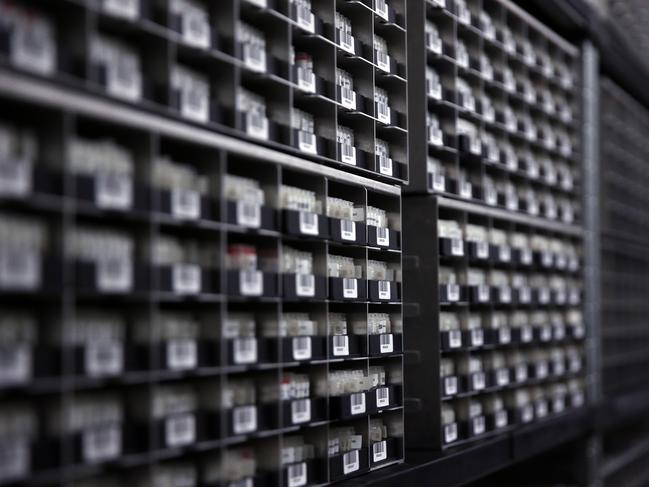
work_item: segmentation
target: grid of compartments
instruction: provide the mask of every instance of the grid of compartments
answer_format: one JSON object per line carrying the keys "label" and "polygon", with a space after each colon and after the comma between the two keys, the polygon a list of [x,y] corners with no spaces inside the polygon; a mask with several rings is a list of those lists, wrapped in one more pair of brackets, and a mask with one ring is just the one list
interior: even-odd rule
{"label": "grid of compartments", "polygon": [[[410,45],[410,79],[419,81],[410,85],[410,110],[412,123],[421,119],[427,130],[411,138],[415,191],[440,193],[566,223],[572,223],[579,218],[579,204],[575,194],[578,186],[578,106],[579,100],[578,51],[507,1],[491,0],[426,0],[418,13],[413,6],[410,11],[419,18],[417,25],[411,17],[410,36],[421,36],[423,47]],[[418,102],[427,99],[425,106]]]}
{"label": "grid of compartments", "polygon": [[[581,239],[578,231],[566,232],[563,228],[539,226],[539,221],[507,219],[507,214],[494,215],[479,209],[445,203],[453,201],[422,196],[404,198],[405,226],[410,224],[408,214],[415,211],[431,213],[437,217],[423,231],[431,234],[423,261],[424,269],[431,268],[428,278],[407,273],[408,284],[421,289],[416,296],[406,293],[405,299],[431,300],[409,324],[407,350],[415,343],[428,360],[415,366],[433,369],[433,377],[439,377],[439,384],[410,380],[407,384],[407,397],[419,398],[422,407],[407,424],[409,440],[420,446],[443,448],[505,432],[513,427],[541,420],[585,405],[585,325],[582,312]],[[426,415],[426,424],[432,424],[431,430],[416,427],[418,414]],[[407,234],[405,253],[410,254],[410,242]]]}
{"label": "grid of compartments", "polygon": [[50,77],[62,82],[205,127],[245,137],[276,148],[281,148],[335,167],[394,182],[407,181],[407,109],[405,0],[232,0],[213,2],[202,0],[67,0],[50,5],[4,0],[0,3],[0,31],[6,40],[0,49],[1,62],[38,75]]}
{"label": "grid of compartments", "polygon": [[90,485],[101,477],[110,485],[245,485],[290,486],[317,485],[351,477],[403,460],[401,257],[399,188],[327,168],[326,176],[316,164],[223,136],[194,137],[181,126],[151,114],[149,124],[139,124],[135,110],[105,106],[100,117],[84,111],[95,97],[76,95],[76,105],[45,108],[31,102],[2,99],[5,115],[0,123],[0,191],[3,207],[0,217],[1,362],[0,381],[0,485],[17,481]]}
{"label": "grid of compartments", "polygon": [[647,159],[649,151],[646,145],[646,131],[649,126],[649,111],[610,80],[602,80],[600,99],[601,118],[600,131],[604,135],[601,139],[600,166],[600,189],[602,293],[602,385],[604,394],[612,396],[639,392],[646,389],[647,351],[649,347],[649,330],[646,325],[646,318],[649,307],[646,300],[646,293],[649,286],[646,270],[649,265],[646,250],[649,239],[649,214],[647,210]]}

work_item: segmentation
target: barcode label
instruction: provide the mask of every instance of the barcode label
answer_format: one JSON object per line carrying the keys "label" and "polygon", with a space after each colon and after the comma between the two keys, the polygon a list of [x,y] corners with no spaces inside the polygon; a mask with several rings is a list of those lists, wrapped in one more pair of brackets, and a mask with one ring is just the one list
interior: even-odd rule
{"label": "barcode label", "polygon": [[451,240],[450,238],[451,251],[451,255],[456,256],[463,256],[464,254],[464,244],[462,240],[456,238],[452,238]]}
{"label": "barcode label", "polygon": [[332,337],[333,349],[333,356],[345,356],[349,355],[349,337],[346,335],[335,335]]}
{"label": "barcode label", "polygon": [[93,463],[113,459],[117,457],[121,454],[122,434],[119,425],[116,424],[98,425],[82,431],[82,451],[84,462]]}
{"label": "barcode label", "polygon": [[521,416],[522,422],[527,423],[533,420],[534,416],[534,409],[532,405],[526,405],[528,406],[524,406],[521,412]]}
{"label": "barcode label", "polygon": [[343,297],[347,299],[354,298],[358,298],[358,280],[351,278],[343,278]]}
{"label": "barcode label", "polygon": [[527,343],[532,341],[533,339],[533,330],[531,326],[527,325],[523,325],[520,329],[521,339],[522,342]]}
{"label": "barcode label", "polygon": [[301,151],[312,154],[317,154],[317,150],[316,137],[314,133],[307,132],[299,129],[298,134],[298,147]]}
{"label": "barcode label", "polygon": [[166,418],[164,427],[165,433],[165,442],[167,447],[175,447],[184,446],[193,443],[196,438],[196,424],[194,415],[190,413],[180,413],[171,415]]}
{"label": "barcode label", "polygon": [[208,121],[209,117],[209,86],[200,82],[190,79],[187,84],[181,88],[180,107],[182,116],[189,119],[204,122]]}
{"label": "barcode label", "polygon": [[303,5],[296,4],[295,6],[296,10],[297,22],[300,27],[308,32],[313,34],[315,31],[315,23],[314,16],[309,8],[308,8]]}
{"label": "barcode label", "polygon": [[0,443],[0,480],[4,481],[21,478],[29,473],[30,467],[30,444],[29,437],[22,437],[4,438]]}
{"label": "barcode label", "polygon": [[304,487],[307,483],[307,466],[306,462],[302,462],[294,464],[287,466],[287,473],[288,487]]}
{"label": "barcode label", "polygon": [[300,337],[293,337],[292,342],[292,354],[294,360],[306,360],[311,359],[312,355],[312,350],[311,337],[307,336],[302,336]]}
{"label": "barcode label", "polygon": [[387,443],[384,439],[383,441],[377,442],[372,444],[372,454],[373,462],[375,463],[386,460],[387,456]]}
{"label": "barcode label", "polygon": [[171,193],[171,205],[172,215],[177,218],[182,219],[195,220],[200,217],[200,194],[194,191],[175,189]]}
{"label": "barcode label", "polygon": [[458,302],[460,299],[460,286],[456,284],[447,284],[447,300],[450,302]]}
{"label": "barcode label", "polygon": [[198,347],[195,339],[179,339],[172,339],[167,341],[166,346],[166,357],[167,367],[171,370],[186,370],[195,368],[198,363]]}
{"label": "barcode label", "polygon": [[448,396],[457,394],[458,390],[458,378],[454,376],[444,377],[444,394]]}
{"label": "barcode label", "polygon": [[257,410],[255,406],[241,406],[233,409],[233,430],[235,434],[244,434],[252,432],[257,429]]}
{"label": "barcode label", "polygon": [[496,428],[502,428],[506,426],[507,426],[508,420],[507,410],[501,410],[496,412],[495,411],[494,417],[495,415],[495,424]]}
{"label": "barcode label", "polygon": [[379,300],[390,300],[391,298],[391,282],[389,281],[378,281],[378,296]]}
{"label": "barcode label", "polygon": [[390,243],[390,236],[388,228],[380,227],[375,227],[376,235],[376,241],[377,245],[385,247],[389,247]]}
{"label": "barcode label", "polygon": [[184,295],[191,294],[197,294],[201,292],[202,286],[201,268],[197,265],[193,264],[175,264],[172,268],[172,285],[175,293]]}
{"label": "barcode label", "polygon": [[244,64],[251,70],[259,72],[266,72],[266,53],[264,49],[261,45],[254,43],[245,43],[243,46],[243,56]]}
{"label": "barcode label", "polygon": [[364,391],[359,393],[354,393],[350,395],[351,414],[353,415],[362,414],[366,412],[366,399]]}
{"label": "barcode label", "polygon": [[300,66],[297,67],[297,72],[298,88],[308,93],[315,93],[316,89],[316,85],[315,76],[314,72],[306,69]]}
{"label": "barcode label", "polygon": [[315,276],[311,274],[296,274],[296,295],[299,297],[315,297]]}
{"label": "barcode label", "polygon": [[104,11],[113,15],[124,17],[133,20],[137,18],[139,14],[139,0],[102,0],[102,6]]}
{"label": "barcode label", "polygon": [[108,209],[127,209],[132,206],[133,192],[133,185],[131,177],[129,175],[110,172],[100,172],[96,174],[95,183],[95,203],[98,207]]}
{"label": "barcode label", "polygon": [[357,162],[356,159],[356,148],[348,144],[339,144],[341,156],[341,162],[355,166]]}
{"label": "barcode label", "polygon": [[444,439],[445,443],[449,443],[457,440],[458,436],[458,430],[457,425],[456,423],[452,423],[444,426],[443,430],[444,434]]}
{"label": "barcode label", "polygon": [[442,192],[446,190],[445,180],[445,176],[441,174],[435,173],[433,173],[433,190]]}
{"label": "barcode label", "polygon": [[140,100],[142,92],[141,74],[138,67],[137,58],[127,54],[120,54],[115,57],[114,62],[106,66],[107,79],[106,80],[106,90],[113,95],[130,100]]}
{"label": "barcode label", "polygon": [[257,362],[258,356],[257,339],[253,337],[247,337],[243,338],[236,338],[233,342],[234,360],[235,364],[251,364]]}
{"label": "barcode label", "polygon": [[389,106],[385,103],[380,103],[376,102],[377,110],[377,117],[380,123],[389,124],[391,123],[391,110]]}
{"label": "barcode label", "polygon": [[486,384],[485,376],[484,372],[478,372],[472,374],[472,386],[474,390],[480,390],[485,388]]}
{"label": "barcode label", "polygon": [[259,228],[261,225],[261,207],[260,205],[248,203],[243,201],[236,202],[236,214],[237,222],[239,225],[251,228]]}
{"label": "barcode label", "polygon": [[505,303],[511,303],[511,288],[508,286],[501,286],[499,289],[499,296],[500,302]]}
{"label": "barcode label", "polygon": [[267,118],[254,111],[250,111],[245,113],[246,119],[246,134],[257,139],[265,140],[269,140],[269,123]]}
{"label": "barcode label", "polygon": [[527,365],[525,364],[520,364],[516,366],[515,371],[516,381],[518,382],[522,382],[526,381],[528,376],[528,372]]}
{"label": "barcode label", "polygon": [[314,213],[301,211],[299,214],[299,230],[301,234],[308,235],[319,235],[319,226],[318,215]]}
{"label": "barcode label", "polygon": [[355,45],[354,38],[351,33],[346,31],[338,30],[339,38],[339,46],[344,50],[351,54],[355,54]]}
{"label": "barcode label", "polygon": [[376,63],[379,68],[384,71],[390,73],[390,56],[384,51],[375,50]]}
{"label": "barcode label", "polygon": [[29,249],[19,248],[0,248],[0,289],[33,290],[40,286],[41,282],[41,262],[40,255],[36,252]]}
{"label": "barcode label", "polygon": [[340,86],[341,98],[341,104],[346,108],[352,110],[356,110],[357,106],[356,97],[356,92],[349,88],[344,86]]}
{"label": "barcode label", "polygon": [[511,331],[509,327],[500,327],[498,331],[498,339],[501,344],[509,344],[511,341]]}
{"label": "barcode label", "polygon": [[379,408],[389,407],[390,403],[390,391],[388,387],[383,387],[376,389],[376,406]]}
{"label": "barcode label", "polygon": [[210,48],[210,28],[207,11],[203,11],[202,9],[186,9],[180,13],[182,17],[181,24],[182,37],[185,42],[194,46],[202,48]]}
{"label": "barcode label", "polygon": [[391,176],[393,175],[393,162],[392,158],[380,155],[378,159],[379,159],[379,170],[380,174]]}
{"label": "barcode label", "polygon": [[356,226],[354,222],[349,220],[341,220],[340,225],[341,239],[348,241],[356,241]]}
{"label": "barcode label", "polygon": [[388,21],[389,19],[388,8],[386,0],[374,0],[374,9],[377,14],[385,20]]}
{"label": "barcode label", "polygon": [[119,256],[104,257],[97,261],[96,266],[96,284],[99,291],[104,292],[123,292],[130,291],[132,287],[133,276],[132,265],[130,259]]}
{"label": "barcode label", "polygon": [[84,350],[85,373],[91,377],[117,375],[123,371],[123,348],[121,342],[104,340],[102,341],[97,340],[87,343]]}
{"label": "barcode label", "polygon": [[475,244],[476,253],[476,257],[480,259],[487,259],[489,256],[489,246],[487,242],[485,241],[476,241]]}
{"label": "barcode label", "polygon": [[8,43],[11,50],[10,55],[12,63],[20,67],[43,74],[52,74],[56,67],[56,50],[55,37],[52,26],[48,21],[41,17],[30,14],[28,19],[16,24],[11,36],[11,42]]}
{"label": "barcode label", "polygon": [[301,399],[299,400],[295,400],[291,402],[291,420],[293,424],[297,424],[311,421],[311,403],[310,399]]}
{"label": "barcode label", "polygon": [[482,303],[488,302],[490,299],[490,288],[488,285],[482,284],[477,286],[478,301]]}
{"label": "barcode label", "polygon": [[501,368],[503,369],[498,369],[496,373],[496,381],[498,386],[504,386],[509,384],[509,370],[506,368]]}
{"label": "barcode label", "polygon": [[485,420],[484,416],[477,416],[472,419],[473,429],[473,435],[477,435],[481,434],[485,432]]}
{"label": "barcode label", "polygon": [[484,342],[484,334],[482,329],[472,329],[470,333],[471,341],[472,346],[476,347],[478,346],[482,346]]}
{"label": "barcode label", "polygon": [[449,344],[450,348],[460,348],[462,345],[462,335],[460,330],[449,330],[448,333]]}
{"label": "barcode label", "polygon": [[394,353],[393,334],[383,334],[379,336],[380,344],[380,353]]}
{"label": "barcode label", "polygon": [[32,352],[30,346],[23,344],[2,344],[0,347],[0,386],[23,383],[28,381],[32,375]]}
{"label": "barcode label", "polygon": [[32,186],[32,165],[31,161],[24,159],[2,159],[0,162],[0,195],[23,196],[31,192]]}
{"label": "barcode label", "polygon": [[505,245],[501,245],[500,247],[499,245],[499,250],[498,254],[499,256],[499,260],[502,262],[510,262],[511,260],[511,249],[509,246]]}
{"label": "barcode label", "polygon": [[358,470],[360,466],[359,459],[359,450],[353,450],[343,455],[343,473],[346,475],[350,473],[354,472]]}
{"label": "barcode label", "polygon": [[239,290],[241,295],[246,296],[262,296],[264,288],[263,283],[263,273],[258,270],[245,269],[240,271],[239,280],[240,288]]}

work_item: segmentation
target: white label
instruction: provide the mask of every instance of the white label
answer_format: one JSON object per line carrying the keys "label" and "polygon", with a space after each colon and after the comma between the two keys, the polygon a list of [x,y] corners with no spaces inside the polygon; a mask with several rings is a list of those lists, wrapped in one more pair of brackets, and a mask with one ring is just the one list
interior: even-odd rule
{"label": "white label", "polygon": [[340,227],[341,239],[347,241],[356,241],[356,227],[354,222],[349,220],[340,220]]}
{"label": "white label", "polygon": [[555,290],[555,299],[558,304],[565,304],[566,300],[566,293],[565,289],[559,289]]}
{"label": "white label", "polygon": [[449,344],[450,348],[460,348],[462,345],[462,335],[460,330],[449,330],[448,333]]}
{"label": "white label", "polygon": [[190,78],[180,91],[180,105],[181,115],[186,118],[202,122],[209,121],[209,86]]}
{"label": "white label", "polygon": [[531,290],[530,288],[525,286],[526,287],[520,287],[518,290],[518,296],[521,303],[530,303],[531,299]]}
{"label": "white label", "polygon": [[345,86],[340,86],[341,98],[341,104],[346,108],[352,110],[356,110],[357,106],[356,97],[356,93],[351,89]]}
{"label": "white label", "polygon": [[0,248],[0,289],[10,289],[33,290],[40,286],[41,282],[41,262],[39,253],[35,251],[25,248],[19,248],[8,247],[4,248]]}
{"label": "white label", "polygon": [[534,410],[532,405],[526,405],[528,406],[524,406],[521,412],[521,416],[522,422],[527,423],[533,420],[534,414]]}
{"label": "white label", "polygon": [[443,47],[441,38],[428,34],[426,34],[426,44],[428,49],[437,54],[442,54]]}
{"label": "white label", "polygon": [[490,292],[491,288],[487,285],[483,284],[477,286],[478,301],[482,303],[487,302],[490,300]]}
{"label": "white label", "polygon": [[299,230],[301,234],[308,235],[318,235],[319,231],[319,226],[318,215],[314,213],[302,211],[299,214]]}
{"label": "white label", "polygon": [[484,389],[486,385],[485,380],[485,374],[482,372],[476,372],[478,373],[473,373],[471,377],[472,385],[473,389],[475,390],[479,390]]}
{"label": "white label", "polygon": [[172,268],[172,287],[174,292],[178,294],[197,294],[201,292],[202,286],[201,268],[197,265],[193,264],[175,264]]}
{"label": "white label", "polygon": [[497,385],[501,387],[509,384],[510,375],[509,374],[509,370],[505,368],[501,368],[503,369],[498,369],[496,372],[496,379]]}
{"label": "white label", "polygon": [[542,400],[543,401],[539,401],[536,405],[536,414],[538,418],[542,418],[548,415],[548,407],[547,402]]}
{"label": "white label", "polygon": [[470,182],[466,181],[460,181],[460,196],[463,198],[467,199],[471,199],[473,194],[472,191],[472,185]]}
{"label": "white label", "polygon": [[2,481],[20,478],[28,474],[30,469],[30,443],[27,437],[21,437],[17,438],[3,438],[0,444],[0,479]]}
{"label": "white label", "polygon": [[542,379],[547,377],[548,375],[548,366],[547,362],[543,361],[536,363],[536,377]]}
{"label": "white label", "polygon": [[581,369],[581,360],[579,357],[575,357],[570,359],[569,365],[571,373],[572,372],[579,372]]}
{"label": "white label", "polygon": [[528,343],[533,340],[533,330],[531,326],[529,325],[524,325],[520,327],[521,342]]}
{"label": "white label", "polygon": [[541,255],[541,262],[544,267],[551,267],[553,264],[553,254],[550,252],[542,252]]}
{"label": "white label", "polygon": [[350,278],[343,278],[343,298],[358,298],[358,283],[356,279]]}
{"label": "white label", "polygon": [[315,297],[315,276],[311,274],[296,274],[296,295],[299,297]]}
{"label": "white label", "polygon": [[86,374],[93,377],[102,376],[116,375],[122,372],[124,359],[123,354],[123,348],[121,343],[117,341],[99,340],[87,342],[84,351],[84,357]]}
{"label": "white label", "polygon": [[495,424],[496,428],[502,428],[506,426],[507,426],[508,421],[508,417],[507,412],[508,411],[502,410],[496,412],[494,416]]}
{"label": "white label", "polygon": [[130,291],[132,287],[133,277],[133,271],[130,259],[120,256],[106,256],[97,261],[96,266],[96,284],[98,289],[102,292],[121,292]]}
{"label": "white label", "polygon": [[473,431],[474,435],[478,435],[484,433],[485,431],[485,420],[484,416],[479,416],[472,419],[473,429]]}
{"label": "white label", "polygon": [[501,245],[500,247],[499,245],[499,250],[498,254],[499,256],[499,260],[503,262],[510,262],[511,258],[511,251],[510,247],[505,245]]}
{"label": "white label", "polygon": [[312,154],[317,154],[317,150],[316,137],[314,133],[298,130],[298,147],[301,151]]}
{"label": "white label", "polygon": [[237,222],[239,225],[251,228],[259,228],[261,225],[261,205],[252,204],[242,201],[236,202],[236,214]]}
{"label": "white label", "polygon": [[168,340],[166,343],[166,357],[167,367],[172,370],[186,370],[196,368],[198,361],[197,340],[188,338],[182,339],[181,338]]}
{"label": "white label", "polygon": [[165,442],[168,447],[175,447],[184,446],[193,443],[196,437],[196,427],[194,414],[188,413],[181,413],[168,416],[165,421]]}
{"label": "white label", "polygon": [[303,29],[310,33],[315,33],[315,23],[314,16],[309,8],[302,5],[296,3],[295,5],[297,17],[297,24]]}
{"label": "white label", "polygon": [[49,21],[42,17],[29,13],[29,16],[23,19],[19,24],[17,21],[9,43],[11,50],[10,56],[13,64],[23,68],[43,74],[52,74],[56,67],[56,43],[52,25]]}
{"label": "white label", "polygon": [[339,144],[341,156],[341,162],[351,165],[356,165],[356,148],[348,144]]}
{"label": "white label", "polygon": [[430,125],[428,128],[428,142],[436,146],[440,146],[444,144],[443,137],[443,133],[441,129],[437,127]]}
{"label": "white label", "polygon": [[379,170],[380,174],[391,176],[393,175],[393,162],[392,158],[381,155],[378,159],[379,161]]}
{"label": "white label", "polygon": [[510,303],[511,301],[511,288],[508,286],[501,286],[499,289],[499,296],[500,302],[505,303]]}
{"label": "white label", "polygon": [[457,440],[458,436],[458,430],[457,425],[456,423],[452,423],[444,426],[443,431],[444,429],[444,439],[445,443],[449,443]]}
{"label": "white label", "polygon": [[379,300],[390,300],[391,298],[391,282],[389,281],[378,281],[378,296]]}
{"label": "white label", "polygon": [[532,264],[533,257],[532,252],[530,249],[526,248],[520,248],[519,250],[521,263],[528,265]]}
{"label": "white label", "polygon": [[316,89],[316,81],[315,74],[311,71],[304,68],[298,65],[297,70],[297,74],[298,88],[308,93],[315,93]]}
{"label": "white label", "polygon": [[564,396],[560,396],[553,399],[553,410],[555,413],[559,413],[564,411],[565,409],[565,400]]}
{"label": "white label", "polygon": [[246,296],[262,296],[264,287],[263,284],[263,273],[258,270],[245,269],[240,271],[239,281],[241,295]]}
{"label": "white label", "polygon": [[448,396],[457,394],[458,390],[458,378],[454,376],[444,377],[444,394]]}
{"label": "white label", "polygon": [[349,355],[349,337],[346,335],[335,335],[332,337],[333,349],[333,356],[345,356]]}
{"label": "white label", "polygon": [[498,339],[501,344],[507,344],[511,342],[511,331],[509,327],[500,327],[498,331]]}
{"label": "white label", "polygon": [[171,205],[172,215],[177,218],[195,220],[199,218],[201,213],[200,196],[198,192],[176,189],[171,191]]}
{"label": "white label", "polygon": [[366,412],[366,399],[364,391],[359,393],[355,393],[350,395],[351,414],[353,415],[362,414]]}
{"label": "white label", "polygon": [[266,72],[266,53],[264,49],[260,44],[254,43],[245,43],[243,46],[243,56],[244,64],[251,70],[259,72]]}
{"label": "white label", "polygon": [[456,256],[463,256],[464,254],[464,245],[462,239],[453,238],[451,240],[450,238],[451,246],[451,255]]}
{"label": "white label", "polygon": [[24,159],[2,159],[0,162],[0,195],[23,196],[29,193],[32,187],[32,165],[31,161]]}
{"label": "white label", "polygon": [[350,473],[354,472],[358,470],[360,466],[359,459],[359,450],[353,450],[343,455],[343,473],[346,475]]}
{"label": "white label", "polygon": [[311,403],[310,399],[301,399],[299,400],[295,400],[291,402],[291,420],[293,424],[297,424],[311,421]]}
{"label": "white label", "polygon": [[377,15],[381,17],[386,21],[390,20],[389,19],[388,8],[386,0],[374,0],[374,9]]}
{"label": "white label", "polygon": [[574,407],[580,407],[584,404],[584,400],[585,401],[583,392],[579,391],[572,394],[572,398],[571,399],[573,408]]}
{"label": "white label", "polygon": [[113,15],[123,17],[132,20],[137,18],[139,14],[139,0],[103,0],[102,5],[104,11]]}
{"label": "white label", "polygon": [[389,229],[382,227],[375,227],[376,235],[376,239],[377,245],[385,247],[389,247],[390,243],[390,238]]}
{"label": "white label", "polygon": [[140,99],[142,95],[142,74],[139,69],[136,55],[125,54],[124,53],[117,55],[114,59],[114,63],[104,65],[106,70],[106,88],[109,93],[115,96],[129,100],[135,101]]}
{"label": "white label", "polygon": [[16,384],[26,382],[32,377],[32,351],[31,346],[24,344],[8,344],[0,344],[0,385]]}
{"label": "white label", "polygon": [[338,29],[339,39],[339,46],[344,50],[351,54],[355,54],[355,41],[353,37],[350,32],[345,31]]}
{"label": "white label", "polygon": [[440,191],[442,192],[446,190],[445,180],[445,176],[441,174],[433,173],[433,189],[436,191]]}
{"label": "white label", "polygon": [[375,50],[376,64],[382,71],[389,73],[390,71],[390,57],[387,52]]}
{"label": "white label", "polygon": [[129,175],[110,172],[100,172],[96,174],[95,185],[95,203],[98,207],[108,209],[118,209],[123,210],[132,207],[133,189],[133,182]]}
{"label": "white label", "polygon": [[307,483],[307,466],[306,462],[302,462],[294,464],[287,466],[287,479],[288,487],[304,487]]}
{"label": "white label", "polygon": [[380,342],[380,353],[393,353],[394,349],[393,340],[393,334],[383,334],[379,336]]}
{"label": "white label", "polygon": [[476,257],[480,259],[488,259],[489,255],[489,246],[487,242],[485,241],[476,241],[475,244],[476,253]]}
{"label": "white label", "polygon": [[563,375],[565,372],[565,363],[561,360],[555,360],[553,364],[553,373],[558,376]]}
{"label": "white label", "polygon": [[249,364],[257,362],[258,355],[257,340],[253,337],[246,337],[244,338],[237,338],[233,340],[233,344],[234,360],[235,364]]}
{"label": "white label", "polygon": [[566,331],[565,326],[562,322],[553,326],[554,329],[553,334],[555,339],[558,340],[562,340],[564,339],[566,335]]}
{"label": "white label", "polygon": [[311,337],[307,336],[302,336],[300,337],[293,337],[292,342],[292,352],[294,360],[306,360],[311,359],[312,355],[312,350]]}
{"label": "white label", "polygon": [[522,382],[526,381],[528,376],[528,372],[527,365],[525,364],[520,364],[516,366],[515,371],[516,381],[518,382]]}
{"label": "white label", "polygon": [[382,408],[390,406],[390,392],[389,388],[385,387],[381,387],[376,390],[376,404],[378,408]]}
{"label": "white label", "polygon": [[539,288],[538,291],[538,298],[540,303],[543,304],[548,304],[550,300],[550,292],[549,288],[543,287],[545,288]]}
{"label": "white label", "polygon": [[122,433],[118,424],[110,424],[108,425],[99,425],[90,427],[82,432],[82,452],[84,461],[90,463],[105,461],[118,457],[121,453]]}
{"label": "white label", "polygon": [[372,444],[372,452],[373,462],[376,463],[385,460],[387,457],[387,443],[384,439],[383,441],[377,442]]}
{"label": "white label", "polygon": [[391,110],[389,106],[385,103],[380,103],[376,102],[377,112],[377,117],[379,121],[384,124],[391,124]]}
{"label": "white label", "polygon": [[449,302],[456,302],[460,300],[460,286],[456,284],[447,284],[447,298]]}
{"label": "white label", "polygon": [[541,341],[550,341],[552,338],[552,329],[550,325],[542,325],[540,331],[540,337]]}
{"label": "white label", "polygon": [[438,82],[434,83],[431,79],[427,79],[427,93],[429,97],[439,100],[442,98],[442,88],[440,83]]}
{"label": "white label", "polygon": [[201,8],[189,8],[185,7],[180,13],[181,17],[181,28],[183,40],[187,43],[200,48],[210,48],[210,27],[209,23],[208,12]]}
{"label": "white label", "polygon": [[484,334],[482,329],[472,329],[470,333],[471,339],[471,345],[475,347],[482,346],[484,342]]}
{"label": "white label", "polygon": [[269,136],[269,122],[267,118],[254,111],[249,111],[245,113],[246,121],[246,134],[257,139],[268,140]]}
{"label": "white label", "polygon": [[244,434],[252,432],[257,429],[257,410],[255,406],[242,406],[233,409],[233,430],[235,434]]}

